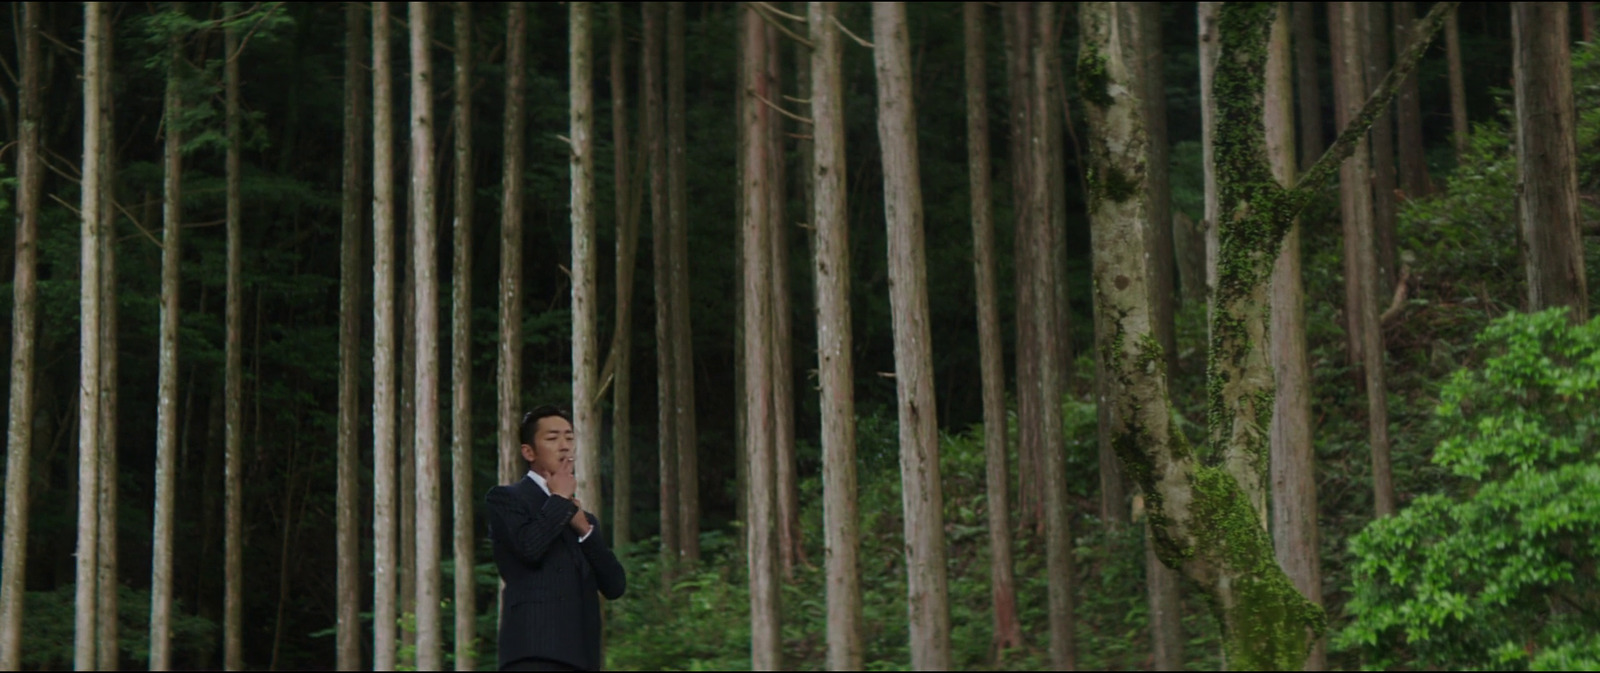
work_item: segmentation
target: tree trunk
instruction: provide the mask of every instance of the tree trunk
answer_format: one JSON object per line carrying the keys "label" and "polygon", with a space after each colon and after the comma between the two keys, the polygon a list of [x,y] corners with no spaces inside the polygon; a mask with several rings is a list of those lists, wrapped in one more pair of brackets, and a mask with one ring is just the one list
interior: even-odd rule
{"label": "tree trunk", "polygon": [[520,457],[522,338],[522,305],[523,187],[526,78],[527,4],[511,3],[508,7],[504,154],[502,176],[502,207],[500,253],[499,304],[499,341],[497,363],[498,481],[503,484],[515,482],[526,469]]}
{"label": "tree trunk", "polygon": [[613,497],[611,529],[611,542],[618,556],[625,556],[630,539],[631,505],[631,375],[632,298],[637,242],[638,198],[634,195],[637,188],[630,173],[636,164],[629,151],[627,124],[627,100],[624,76],[626,39],[622,28],[622,5],[613,3],[610,14],[611,40],[610,84],[612,99],[616,233],[616,331],[612,347],[615,358],[613,392]]}
{"label": "tree trunk", "polygon": [[[182,62],[180,39],[175,33],[168,44],[170,58],[164,104],[165,128],[164,163],[162,264],[160,302],[156,490],[153,539],[150,670],[169,669],[170,626],[172,583],[175,468],[177,432],[178,318],[181,204],[181,137],[174,124],[181,114],[180,85],[177,72]],[[92,190],[86,173],[83,193],[91,194],[98,190],[98,184]],[[95,5],[87,5],[90,16],[96,15]],[[85,146],[88,155],[89,132],[86,127]],[[86,197],[84,211],[89,212],[89,201]],[[173,11],[181,11],[181,5],[176,5]]]}
{"label": "tree trunk", "polygon": [[432,96],[431,33],[431,4],[424,2],[411,2],[410,7],[411,114],[411,172],[412,222],[411,275],[414,285],[415,319],[406,324],[415,326],[415,391],[412,398],[415,411],[415,535],[414,570],[416,625],[416,665],[419,670],[438,670],[441,666],[440,584],[440,476],[438,442],[438,394],[439,382],[437,239]]}
{"label": "tree trunk", "polygon": [[573,408],[575,426],[585,429],[577,435],[575,465],[578,481],[576,496],[589,511],[599,516],[603,502],[600,480],[599,421],[596,400],[598,334],[597,329],[596,249],[594,211],[592,44],[592,4],[574,2],[569,7],[569,114],[571,149],[569,156],[572,241],[571,255],[573,283],[571,296],[573,320],[572,330]]}
{"label": "tree trunk", "polygon": [[833,24],[838,8],[833,3],[810,2],[807,8],[810,40],[813,44],[810,57],[812,130],[814,159],[812,163],[813,207],[811,216],[815,232],[815,277],[818,335],[817,342],[822,432],[823,502],[827,617],[828,669],[837,671],[861,669],[863,664],[862,603],[859,570],[859,520],[856,497],[855,410],[853,390],[852,331],[850,319],[850,258],[841,36]]}
{"label": "tree trunk", "polygon": [[101,51],[100,129],[102,135],[100,209],[102,224],[99,279],[100,315],[100,379],[97,389],[100,434],[98,455],[100,479],[98,498],[97,575],[96,621],[98,648],[96,669],[114,671],[119,667],[118,626],[118,470],[116,424],[117,328],[115,265],[115,198],[115,137],[112,110],[113,45],[114,37],[109,13],[101,12],[103,43]]}
{"label": "tree trunk", "polygon": [[[1396,98],[1397,150],[1399,166],[1399,185],[1406,198],[1425,196],[1430,190],[1428,180],[1417,77],[1413,75],[1403,82]],[[1394,29],[1394,49],[1397,59],[1407,46],[1415,20],[1415,9],[1412,2],[1392,2]]]}
{"label": "tree trunk", "polygon": [[1578,202],[1574,99],[1566,3],[1520,3],[1511,7],[1514,44],[1514,79],[1521,227],[1524,244],[1529,311],[1537,311],[1560,306],[1571,307],[1570,317],[1576,324],[1588,321],[1588,302]]}
{"label": "tree trunk", "polygon": [[677,418],[675,411],[675,351],[672,341],[672,318],[675,308],[672,304],[671,277],[670,213],[668,199],[666,138],[663,115],[661,63],[664,6],[648,3],[642,7],[644,22],[644,40],[641,64],[645,84],[643,117],[644,139],[648,153],[652,226],[652,261],[656,311],[655,325],[657,369],[658,441],[660,535],[664,567],[663,590],[670,589],[675,566],[681,556],[678,497]]}
{"label": "tree trunk", "polygon": [[1015,3],[1002,6],[1007,56],[1007,78],[1011,124],[1009,154],[1013,177],[1014,251],[1016,311],[1015,315],[1019,494],[1020,528],[1043,529],[1043,493],[1039,426],[1040,402],[1037,396],[1039,371],[1034,364],[1038,359],[1033,338],[1034,307],[1041,299],[1036,296],[1037,285],[1033,280],[1038,273],[1027,250],[1032,241],[1026,234],[1036,226],[1039,208],[1033,201],[1032,182],[1040,178],[1034,174],[1028,148],[1044,140],[1032,138],[1035,112],[1032,101],[1032,13],[1030,4]]}
{"label": "tree trunk", "polygon": [[22,633],[31,477],[30,456],[34,439],[36,334],[38,319],[37,256],[41,189],[40,134],[41,108],[40,43],[43,3],[31,2],[22,4],[22,25],[19,144],[17,163],[18,183],[16,206],[17,217],[13,290],[12,343],[5,495],[3,565],[0,571],[0,669],[20,670]]}
{"label": "tree trunk", "polygon": [[1197,7],[1199,66],[1202,134],[1204,216],[1203,222],[1206,256],[1205,268],[1207,307],[1208,341],[1214,331],[1215,299],[1218,277],[1220,204],[1215,156],[1216,137],[1214,132],[1218,103],[1214,94],[1214,81],[1220,49],[1217,21],[1222,2],[1199,2]]}
{"label": "tree trunk", "polygon": [[374,298],[373,495],[374,585],[373,624],[374,640],[373,669],[393,670],[396,664],[397,568],[396,509],[398,494],[396,486],[397,439],[395,423],[396,417],[395,227],[392,86],[389,22],[390,7],[388,2],[374,2],[373,7],[373,146]]}
{"label": "tree trunk", "polygon": [[476,670],[474,646],[477,613],[474,568],[476,562],[472,446],[472,363],[471,359],[472,241],[475,193],[471,133],[473,77],[471,3],[457,2],[455,6],[455,124],[454,128],[455,168],[453,241],[451,366],[452,372],[452,474],[454,583],[454,648],[456,671]]}
{"label": "tree trunk", "polygon": [[[768,270],[772,295],[771,320],[772,375],[769,383],[773,388],[773,422],[779,561],[780,570],[785,580],[792,582],[798,558],[800,541],[794,424],[793,363],[792,350],[788,245],[786,154],[783,144],[784,133],[782,116],[772,116],[767,126],[768,158],[770,165],[765,195],[769,199],[768,214],[770,220]],[[782,100],[781,52],[782,36],[773,25],[768,25],[766,38],[769,51],[766,61],[767,90],[766,99],[775,103]]]}
{"label": "tree trunk", "polygon": [[[1385,109],[1374,122],[1371,133],[1372,191],[1374,242],[1377,276],[1374,297],[1388,297],[1397,276],[1395,219],[1396,201],[1394,194],[1396,179],[1393,116],[1389,109]],[[1366,97],[1389,69],[1389,24],[1383,2],[1364,2],[1366,43],[1362,46],[1368,85],[1361,98]]]}
{"label": "tree trunk", "polygon": [[[1272,527],[1275,557],[1298,591],[1314,604],[1322,605],[1314,451],[1311,436],[1310,379],[1307,356],[1300,246],[1300,229],[1297,221],[1287,232],[1272,271],[1269,337],[1271,362],[1276,390],[1272,419],[1269,427]],[[1293,185],[1295,177],[1293,108],[1288,102],[1292,83],[1288,12],[1290,3],[1279,3],[1269,40],[1264,85],[1266,148],[1274,179],[1286,188]],[[1313,646],[1306,659],[1304,670],[1322,670],[1325,666],[1325,642],[1314,635]]]}
{"label": "tree trunk", "polygon": [[684,75],[684,6],[680,1],[667,6],[666,38],[667,138],[668,220],[670,255],[671,329],[672,335],[674,387],[673,397],[676,433],[678,514],[680,558],[691,565],[697,563],[700,556],[699,542],[698,441],[697,437],[688,250],[687,187]]}
{"label": "tree trunk", "polygon": [[337,533],[336,655],[339,670],[353,670],[361,667],[361,610],[360,513],[360,486],[358,480],[361,459],[357,445],[360,421],[358,408],[361,374],[358,361],[360,320],[361,204],[365,144],[362,140],[366,110],[364,97],[365,71],[361,57],[366,42],[362,6],[352,1],[346,5],[346,53],[344,95],[344,131],[341,223],[340,342],[339,411],[336,508]]}
{"label": "tree trunk", "polygon": [[[781,666],[780,596],[777,573],[777,541],[774,460],[772,422],[771,279],[764,266],[770,255],[770,202],[767,195],[770,110],[753,97],[743,105],[743,202],[745,209],[742,227],[743,286],[742,319],[744,326],[744,390],[746,394],[747,507],[748,519],[746,526],[751,625],[751,658],[753,670],[778,670]],[[766,25],[752,6],[743,9],[741,41],[745,57],[742,73],[747,98],[757,96],[769,99],[766,76]]]}
{"label": "tree trunk", "polygon": [[[226,520],[225,542],[224,651],[224,667],[229,670],[242,670],[243,564],[243,460],[241,403],[242,383],[241,244],[242,217],[240,155],[242,148],[240,133],[241,113],[239,107],[238,33],[230,25],[225,30],[226,125],[227,141],[226,166],[226,224],[227,230],[225,323],[225,477],[224,481]],[[237,4],[229,3],[224,12],[230,15],[238,12]]]}
{"label": "tree trunk", "polygon": [[[873,6],[874,61],[877,75],[878,129],[883,161],[891,308],[893,313],[903,509],[905,537],[911,664],[916,670],[944,670],[950,668],[950,619],[947,600],[945,547],[934,392],[915,112],[913,107],[910,49],[903,3],[880,3]],[[1049,354],[1042,354],[1044,375],[1051,376]],[[1045,309],[1053,308],[1049,302],[1040,302]],[[1046,87],[1035,85],[1036,93]]]}
{"label": "tree trunk", "polygon": [[[1394,513],[1395,509],[1389,454],[1386,389],[1384,379],[1382,331],[1378,321],[1378,285],[1384,280],[1379,263],[1372,216],[1373,202],[1363,147],[1359,142],[1354,156],[1340,168],[1341,206],[1345,240],[1346,312],[1352,355],[1367,392],[1369,437],[1372,455],[1373,483],[1376,513],[1381,517]],[[1330,44],[1337,66],[1335,79],[1336,119],[1341,127],[1348,126],[1362,110],[1363,103],[1372,87],[1363,76],[1364,58],[1370,52],[1362,47],[1361,35],[1366,7],[1351,3],[1330,3]],[[1375,118],[1380,121],[1387,115],[1381,112]]]}
{"label": "tree trunk", "polygon": [[1595,2],[1580,2],[1581,35],[1584,42],[1593,42],[1595,34]]}
{"label": "tree trunk", "polygon": [[[1004,395],[1004,370],[997,289],[992,208],[983,4],[969,1],[964,6],[965,69],[968,154],[974,242],[974,269],[976,286],[984,420],[986,496],[990,551],[990,588],[994,628],[992,644],[994,659],[998,663],[1006,650],[1022,646],[1021,628],[1016,609],[1008,487],[1007,422]],[[834,667],[839,671],[859,667],[859,658],[855,666]],[[822,185],[823,173],[819,171],[817,184]],[[813,87],[814,97],[821,88]],[[823,222],[819,212],[816,222]]]}
{"label": "tree trunk", "polygon": [[1446,33],[1447,55],[1453,138],[1458,163],[1462,160],[1468,150],[1469,132],[1465,98],[1465,91],[1459,35],[1457,12],[1453,10],[1447,17]]}
{"label": "tree trunk", "polygon": [[1292,11],[1295,56],[1296,86],[1299,108],[1300,169],[1305,169],[1320,158],[1324,150],[1321,93],[1318,75],[1314,4],[1296,2],[1289,5]]}

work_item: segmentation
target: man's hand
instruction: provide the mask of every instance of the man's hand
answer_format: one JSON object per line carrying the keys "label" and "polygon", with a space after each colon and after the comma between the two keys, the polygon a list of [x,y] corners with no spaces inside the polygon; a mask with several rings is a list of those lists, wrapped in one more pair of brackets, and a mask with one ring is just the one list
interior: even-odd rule
{"label": "man's hand", "polygon": [[559,495],[569,500],[574,499],[576,484],[572,462],[567,462],[546,478],[547,485],[552,495]]}
{"label": "man's hand", "polygon": [[572,501],[580,508],[569,521],[569,525],[581,536],[587,534],[592,527],[588,520],[580,500],[573,496]]}

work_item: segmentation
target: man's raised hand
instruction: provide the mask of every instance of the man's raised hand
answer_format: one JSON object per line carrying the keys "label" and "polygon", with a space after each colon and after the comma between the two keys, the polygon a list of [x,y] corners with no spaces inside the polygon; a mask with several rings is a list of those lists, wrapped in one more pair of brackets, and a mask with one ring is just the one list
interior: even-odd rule
{"label": "man's raised hand", "polygon": [[572,463],[565,463],[547,478],[547,485],[552,495],[559,495],[569,500],[574,498],[576,483]]}

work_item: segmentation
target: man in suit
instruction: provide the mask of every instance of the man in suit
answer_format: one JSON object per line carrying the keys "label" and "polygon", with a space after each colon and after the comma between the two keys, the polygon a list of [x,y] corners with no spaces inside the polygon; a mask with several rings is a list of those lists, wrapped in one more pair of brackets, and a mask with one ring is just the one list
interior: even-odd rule
{"label": "man in suit", "polygon": [[496,486],[487,493],[486,500],[494,557],[504,585],[498,648],[500,670],[596,670],[600,668],[600,610],[597,592],[615,600],[625,592],[625,571],[598,532],[598,519],[583,510],[575,497],[576,482],[573,471],[574,431],[569,415],[556,407],[544,406],[526,414],[520,428],[520,454],[530,467],[525,477],[513,484]]}

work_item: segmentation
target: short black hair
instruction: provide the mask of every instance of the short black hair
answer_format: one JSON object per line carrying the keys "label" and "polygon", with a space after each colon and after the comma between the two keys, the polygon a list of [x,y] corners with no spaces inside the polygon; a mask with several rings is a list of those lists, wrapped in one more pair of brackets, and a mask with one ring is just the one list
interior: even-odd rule
{"label": "short black hair", "polygon": [[572,425],[571,413],[564,408],[554,405],[542,405],[526,413],[520,425],[519,432],[519,437],[521,444],[533,445],[534,437],[539,421],[544,418],[554,416],[562,418]]}

